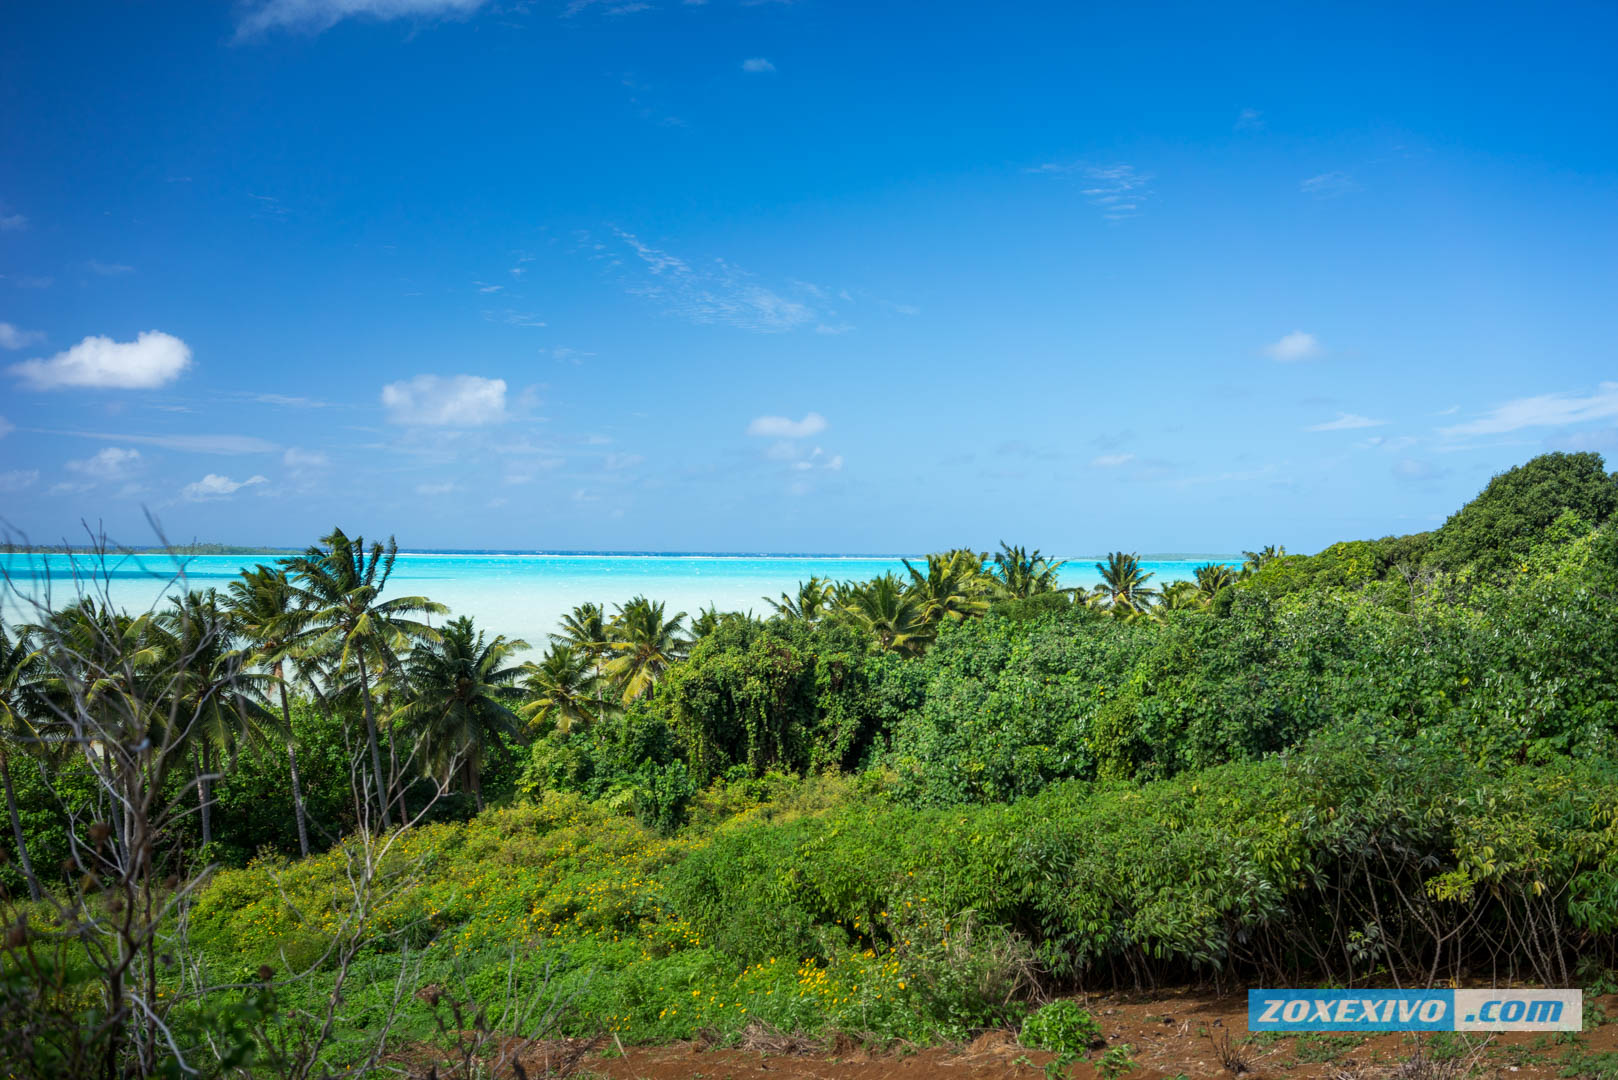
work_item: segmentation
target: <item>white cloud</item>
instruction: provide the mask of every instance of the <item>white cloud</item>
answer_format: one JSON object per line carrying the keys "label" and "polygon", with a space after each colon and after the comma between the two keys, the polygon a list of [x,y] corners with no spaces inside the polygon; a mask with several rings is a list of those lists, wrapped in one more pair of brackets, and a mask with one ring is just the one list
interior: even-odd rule
{"label": "white cloud", "polygon": [[605,456],[603,463],[605,468],[613,471],[631,468],[644,462],[644,456],[637,454],[626,454],[610,453]]}
{"label": "white cloud", "polygon": [[742,71],[750,73],[768,73],[776,70],[772,62],[765,58],[759,57],[744,60],[741,65]]}
{"label": "white cloud", "polygon": [[138,450],[116,447],[106,447],[88,459],[68,461],[65,468],[98,481],[113,481],[125,479],[137,469],[141,462],[141,455]]}
{"label": "white cloud", "polygon": [[422,375],[385,385],[380,398],[393,423],[416,426],[472,427],[501,422],[506,418],[505,399],[507,384],[503,379],[491,379],[469,375],[442,376]]}
{"label": "white cloud", "polygon": [[1243,108],[1240,112],[1234,126],[1235,131],[1255,131],[1264,129],[1264,124],[1261,111],[1253,108]]}
{"label": "white cloud", "polygon": [[1334,420],[1307,427],[1305,430],[1315,432],[1350,430],[1381,426],[1385,426],[1388,421],[1372,419],[1361,415],[1348,413],[1339,413],[1338,417]]}
{"label": "white cloud", "polygon": [[482,6],[486,0],[261,0],[247,5],[238,23],[237,36],[241,38],[279,28],[318,33],[346,18],[361,17],[382,21],[405,17],[424,17],[469,15]]}
{"label": "white cloud", "polygon": [[1368,437],[1358,444],[1363,449],[1376,449],[1386,452],[1396,452],[1419,444],[1421,440],[1414,436],[1387,437],[1378,435]]}
{"label": "white cloud", "polygon": [[104,276],[116,276],[132,272],[134,268],[128,265],[113,263],[106,263],[95,259],[87,260],[86,267],[94,273]]}
{"label": "white cloud", "polygon": [[1132,452],[1119,453],[1102,455],[1092,459],[1091,464],[1096,467],[1109,468],[1118,467],[1128,463],[1136,458]]}
{"label": "white cloud", "polygon": [[415,489],[418,494],[426,496],[442,495],[452,492],[456,489],[456,485],[452,482],[419,483]]}
{"label": "white cloud", "polygon": [[1295,362],[1317,358],[1323,354],[1323,350],[1315,335],[1300,330],[1296,330],[1285,335],[1277,341],[1264,347],[1264,352],[1273,359],[1282,362]]}
{"label": "white cloud", "polygon": [[54,389],[64,387],[147,389],[159,387],[176,379],[191,363],[192,351],[181,339],[158,331],[148,331],[140,334],[134,342],[122,343],[100,336],[92,336],[47,360],[33,359],[12,365],[8,370],[36,389]]}
{"label": "white cloud", "polygon": [[1101,210],[1103,218],[1112,221],[1119,221],[1135,216],[1142,204],[1152,193],[1147,187],[1152,178],[1150,174],[1140,173],[1131,165],[1121,163],[1107,166],[1094,166],[1077,163],[1062,164],[1051,162],[1028,168],[1024,172],[1063,175],[1077,173],[1093,185],[1082,190],[1082,194],[1095,206]]}
{"label": "white cloud", "polygon": [[45,336],[43,332],[37,331],[25,331],[8,322],[0,322],[0,348],[15,350],[23,348],[43,340]]}
{"label": "white cloud", "polygon": [[763,333],[780,333],[820,324],[835,325],[836,311],[829,308],[819,309],[808,301],[816,298],[810,288],[798,283],[792,288],[810,299],[800,300],[754,282],[751,275],[719,258],[702,267],[695,267],[680,257],[648,245],[633,234],[615,228],[615,235],[627,245],[646,270],[644,279],[630,284],[627,291],[655,302],[676,316],[701,325],[722,324]]}
{"label": "white cloud", "polygon": [[1348,174],[1338,171],[1333,171],[1309,177],[1300,182],[1300,189],[1303,193],[1319,198],[1333,198],[1359,190],[1359,184]]}
{"label": "white cloud", "polygon": [[1143,201],[1150,193],[1145,187],[1152,177],[1148,174],[1140,174],[1130,165],[1121,164],[1102,168],[1090,168],[1085,175],[1096,184],[1082,192],[1094,204],[1102,210],[1104,219],[1116,221],[1134,216]]}
{"label": "white cloud", "polygon": [[292,396],[273,393],[254,393],[247,395],[249,399],[260,403],[292,408],[322,408],[329,407],[329,403],[320,400],[302,396]]}
{"label": "white cloud", "polygon": [[15,429],[15,425],[10,422],[5,416],[0,415],[0,438],[2,438]]}
{"label": "white cloud", "polygon": [[312,469],[323,468],[329,464],[329,459],[324,452],[305,450],[298,447],[290,447],[283,453],[283,463],[290,469]]}
{"label": "white cloud", "polygon": [[818,413],[810,412],[801,420],[794,421],[787,417],[773,416],[760,416],[751,421],[747,429],[747,435],[790,439],[808,437],[824,431],[828,422]]}
{"label": "white cloud", "polygon": [[44,434],[62,435],[100,440],[129,442],[188,452],[212,454],[249,454],[274,452],[280,449],[278,445],[258,437],[226,434],[168,435],[151,435],[61,430],[35,429]]}
{"label": "white cloud", "polygon": [[200,480],[187,485],[181,490],[182,497],[190,501],[206,501],[227,498],[244,487],[266,483],[268,479],[261,475],[255,475],[243,481],[236,481],[226,476],[210,473]]}
{"label": "white cloud", "polygon": [[38,470],[11,470],[4,472],[0,472],[0,493],[17,493],[35,484],[40,476]]}
{"label": "white cloud", "polygon": [[1595,393],[1584,397],[1562,393],[1555,393],[1517,399],[1506,403],[1472,421],[1439,429],[1441,434],[1452,437],[1497,434],[1533,427],[1553,427],[1618,416],[1618,382],[1602,382]]}
{"label": "white cloud", "polygon": [[26,228],[29,219],[23,214],[5,214],[0,211],[0,231],[18,231]]}

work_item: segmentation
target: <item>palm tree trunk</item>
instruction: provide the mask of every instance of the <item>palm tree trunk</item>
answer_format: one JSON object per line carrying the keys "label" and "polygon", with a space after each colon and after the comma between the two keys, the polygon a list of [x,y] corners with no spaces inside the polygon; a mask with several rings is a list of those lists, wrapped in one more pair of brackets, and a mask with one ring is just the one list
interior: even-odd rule
{"label": "palm tree trunk", "polygon": [[[408,822],[410,817],[406,796],[408,782],[401,782],[397,758],[397,749],[390,730],[389,754],[388,759],[389,766],[387,790],[391,793],[397,791],[400,808],[400,817],[402,822]],[[392,708],[391,701],[385,699],[383,703],[385,708]]]}
{"label": "palm tree trunk", "polygon": [[212,842],[212,827],[210,783],[206,776],[207,766],[207,748],[205,744],[200,748],[198,757],[194,757],[198,780],[198,792],[201,823],[202,843],[205,848]]}
{"label": "palm tree trunk", "polygon": [[384,827],[391,830],[392,820],[389,808],[391,792],[384,789],[384,775],[382,770],[377,730],[363,648],[359,646],[357,652],[362,691],[363,710],[367,728],[367,735]]}
{"label": "palm tree trunk", "polygon": [[287,751],[289,759],[291,786],[301,855],[307,857],[310,852],[304,803],[301,788],[291,727],[289,703],[285,684],[282,680],[282,666],[276,663],[274,673],[279,686],[281,704],[287,740]]}
{"label": "palm tree trunk", "polygon": [[11,826],[14,834],[20,866],[28,885],[31,900],[38,902],[41,898],[41,892],[32,870],[25,839],[17,807],[13,785],[9,770],[9,757],[4,747],[0,745],[0,778],[3,778],[4,789]]}

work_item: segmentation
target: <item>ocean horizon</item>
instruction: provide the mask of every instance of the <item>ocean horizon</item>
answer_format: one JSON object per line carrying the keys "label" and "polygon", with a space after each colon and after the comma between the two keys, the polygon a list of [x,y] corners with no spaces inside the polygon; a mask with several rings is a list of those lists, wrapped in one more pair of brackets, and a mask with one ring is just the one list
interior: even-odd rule
{"label": "ocean horizon", "polygon": [[[401,550],[383,597],[421,595],[448,605],[452,617],[471,614],[482,629],[527,641],[538,652],[566,612],[586,601],[604,605],[608,611],[640,594],[665,603],[668,613],[695,614],[703,608],[769,614],[766,597],[775,598],[812,576],[842,580],[871,578],[890,571],[904,574],[903,559],[924,558],[919,555],[823,553],[808,554],[711,552],[570,552],[531,550]],[[183,589],[223,588],[245,569],[278,558],[273,554],[190,555],[130,551],[109,553],[104,567],[83,553],[0,553],[0,569],[8,583],[0,602],[0,620],[11,623],[34,621],[40,601],[59,608],[85,589],[95,590],[130,612],[155,608]],[[1240,557],[1176,553],[1179,557],[1143,556],[1141,562],[1153,585],[1193,578],[1195,566],[1211,561],[1239,567]],[[1090,587],[1100,582],[1093,555],[1069,558],[1058,574],[1063,587]]]}

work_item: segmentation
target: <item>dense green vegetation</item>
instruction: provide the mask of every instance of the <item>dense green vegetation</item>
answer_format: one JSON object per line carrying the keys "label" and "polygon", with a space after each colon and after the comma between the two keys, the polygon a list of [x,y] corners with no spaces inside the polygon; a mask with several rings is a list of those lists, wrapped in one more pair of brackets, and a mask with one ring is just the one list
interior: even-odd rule
{"label": "dense green vegetation", "polygon": [[[748,1026],[935,1040],[1022,1020],[1038,990],[1210,979],[1347,984],[1476,976],[1577,985],[1618,961],[1618,483],[1595,454],[1549,454],[1508,472],[1431,534],[1337,544],[1309,557],[1270,547],[1162,587],[1127,552],[1109,555],[1096,590],[1063,590],[1058,563],[1023,548],[945,551],[873,582],[806,581],[765,619],[708,610],[691,619],[646,598],[573,610],[540,661],[513,663],[526,644],[489,636],[425,598],[387,593],[393,550],[335,532],[304,553],[148,616],[114,613],[90,597],[0,641],[4,774],[13,842],[0,879],[12,897],[0,1029],[56,1011],[78,1031],[87,1006],[144,1072],[181,1050],[216,1073],[229,1045],[276,1075],[300,1046],[324,1068],[371,1067],[385,1042],[448,1040],[433,1018],[445,999],[508,1010],[516,997],[555,1005],[544,1031],[657,1040]],[[150,973],[111,985],[108,968],[151,954]],[[114,925],[147,895],[158,896],[134,934]],[[145,1007],[163,1016],[165,1045],[139,1025]],[[66,1055],[41,1034],[26,1052]]]}

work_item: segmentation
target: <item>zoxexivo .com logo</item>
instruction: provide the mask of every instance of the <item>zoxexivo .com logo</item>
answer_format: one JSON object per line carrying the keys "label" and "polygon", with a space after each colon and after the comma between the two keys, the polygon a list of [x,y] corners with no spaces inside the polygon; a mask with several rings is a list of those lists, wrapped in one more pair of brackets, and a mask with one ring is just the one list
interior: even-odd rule
{"label": "zoxexivo .com logo", "polygon": [[1582,992],[1578,990],[1249,990],[1249,1031],[1582,1031]]}

